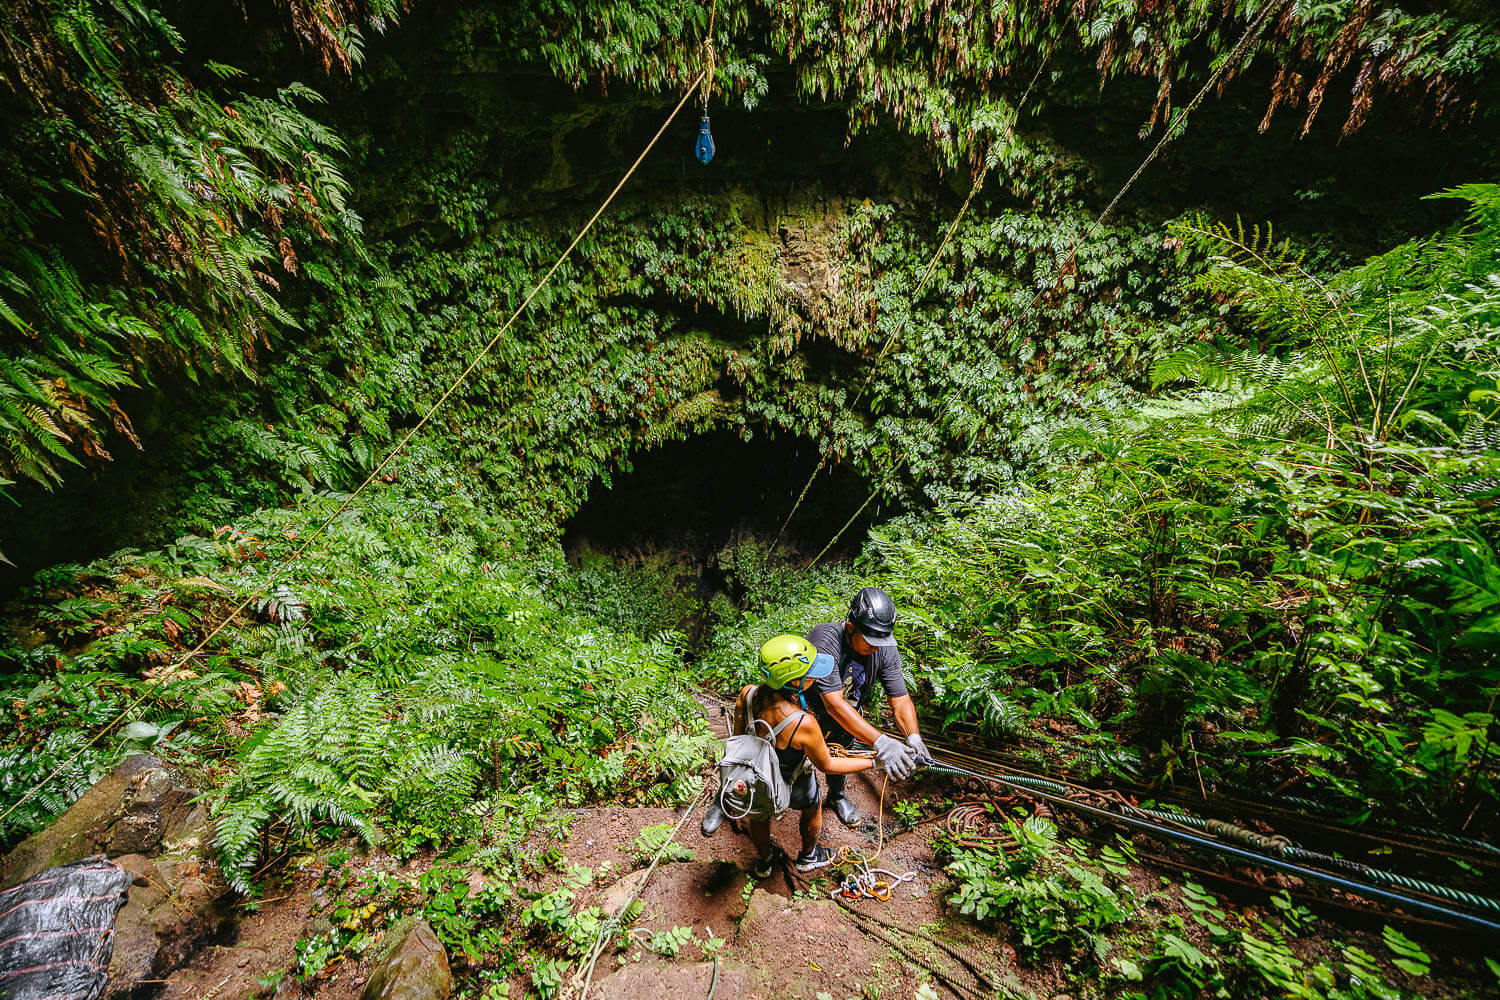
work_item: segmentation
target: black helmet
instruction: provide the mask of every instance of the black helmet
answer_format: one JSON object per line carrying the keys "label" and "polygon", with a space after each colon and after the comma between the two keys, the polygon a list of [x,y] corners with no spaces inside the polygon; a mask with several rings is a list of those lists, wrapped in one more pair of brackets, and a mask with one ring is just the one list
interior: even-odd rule
{"label": "black helmet", "polygon": [[872,646],[895,646],[891,635],[896,617],[894,605],[888,594],[880,588],[868,587],[861,589],[850,602],[848,619]]}

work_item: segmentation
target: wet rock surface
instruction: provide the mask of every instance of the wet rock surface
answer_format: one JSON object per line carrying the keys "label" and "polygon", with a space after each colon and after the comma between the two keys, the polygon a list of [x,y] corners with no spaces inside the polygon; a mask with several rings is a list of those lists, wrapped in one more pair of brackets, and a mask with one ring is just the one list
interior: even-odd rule
{"label": "wet rock surface", "polygon": [[46,869],[100,853],[112,858],[134,854],[152,856],[161,851],[201,842],[207,831],[206,807],[192,802],[198,792],[180,782],[158,757],[142,754],[128,758],[86,792],[50,826],[21,842],[0,861],[0,887],[12,886]]}
{"label": "wet rock surface", "polygon": [[221,931],[230,913],[228,894],[199,853],[209,834],[207,809],[192,800],[198,795],[153,755],[138,755],[129,758],[85,793],[49,827],[24,841],[0,861],[0,885],[10,886],[48,868],[99,853],[105,854],[133,877],[127,900],[115,919],[115,944],[109,967],[106,997],[126,997],[179,967],[205,940]]}
{"label": "wet rock surface", "polygon": [[390,943],[378,959],[361,995],[362,1000],[446,1000],[452,988],[452,978],[445,950],[426,921],[412,919],[403,933],[394,928],[390,936]]}
{"label": "wet rock surface", "polygon": [[116,945],[110,965],[107,997],[126,997],[143,981],[162,979],[183,964],[204,941],[220,931],[231,913],[223,887],[205,875],[197,856],[163,855],[153,860],[134,853],[114,860],[135,878],[125,906],[116,919]]}

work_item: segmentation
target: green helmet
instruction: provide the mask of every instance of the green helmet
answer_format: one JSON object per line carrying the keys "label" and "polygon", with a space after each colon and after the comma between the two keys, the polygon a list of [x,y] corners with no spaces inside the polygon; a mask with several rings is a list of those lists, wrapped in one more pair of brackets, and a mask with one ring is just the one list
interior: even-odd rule
{"label": "green helmet", "polygon": [[818,654],[812,643],[800,635],[783,634],[766,641],[759,649],[760,668],[770,687],[778,689],[805,676],[812,669]]}

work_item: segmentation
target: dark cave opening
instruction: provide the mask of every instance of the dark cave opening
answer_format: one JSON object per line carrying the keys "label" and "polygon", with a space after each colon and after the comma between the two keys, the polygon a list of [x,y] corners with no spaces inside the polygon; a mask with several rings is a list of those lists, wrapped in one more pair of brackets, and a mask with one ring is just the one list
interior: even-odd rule
{"label": "dark cave opening", "polygon": [[[584,544],[597,551],[625,552],[668,548],[710,554],[737,537],[752,536],[773,541],[805,486],[808,492],[788,526],[780,549],[791,558],[812,556],[824,547],[870,496],[871,484],[850,466],[831,463],[808,483],[822,456],[816,443],[794,436],[758,435],[747,442],[730,430],[717,430],[636,454],[627,468],[611,476],[612,483],[594,482],[588,500],[566,524],[563,545],[570,554]],[[892,514],[891,504],[877,497],[839,538],[825,558],[856,555],[870,526]]]}
{"label": "dark cave opening", "polygon": [[[626,469],[591,486],[589,499],[565,525],[563,549],[584,580],[585,604],[603,619],[645,634],[673,628],[685,635],[689,658],[703,648],[725,603],[745,610],[764,597],[764,570],[746,572],[747,565],[776,566],[795,571],[832,543],[822,561],[849,560],[861,550],[870,527],[898,512],[892,502],[879,496],[861,510],[872,491],[868,480],[847,465],[831,464],[813,476],[822,456],[816,443],[791,435],[759,435],[746,442],[730,430],[719,430],[638,453]],[[795,504],[797,509],[774,551],[769,551]],[[749,565],[740,558],[746,546],[759,553]]]}

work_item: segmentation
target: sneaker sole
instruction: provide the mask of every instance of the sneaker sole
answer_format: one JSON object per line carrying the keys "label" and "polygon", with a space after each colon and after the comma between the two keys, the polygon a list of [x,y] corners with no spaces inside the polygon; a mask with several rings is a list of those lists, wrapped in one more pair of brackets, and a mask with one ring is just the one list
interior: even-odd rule
{"label": "sneaker sole", "polygon": [[806,864],[800,863],[795,864],[795,869],[800,873],[805,873],[821,869],[832,865],[832,858],[819,862]]}

